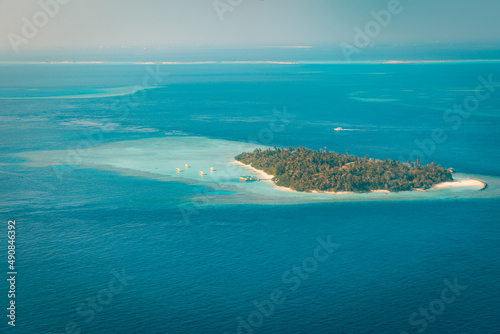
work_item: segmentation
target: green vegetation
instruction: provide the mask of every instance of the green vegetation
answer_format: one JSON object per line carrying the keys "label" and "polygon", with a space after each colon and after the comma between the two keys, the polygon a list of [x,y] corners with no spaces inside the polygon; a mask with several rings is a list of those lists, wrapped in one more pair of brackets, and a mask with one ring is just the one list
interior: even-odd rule
{"label": "green vegetation", "polygon": [[266,150],[257,149],[252,152],[242,153],[234,158],[238,161],[275,176],[273,180],[277,185],[290,188],[299,191],[341,191],[364,192],[375,190],[404,191],[419,188],[426,189],[437,183],[453,180],[451,172],[444,168],[434,163],[422,166],[419,161],[403,163],[387,159],[383,160],[371,159],[367,156],[363,158],[335,153],[326,151],[314,151],[302,147],[282,149],[274,147]]}

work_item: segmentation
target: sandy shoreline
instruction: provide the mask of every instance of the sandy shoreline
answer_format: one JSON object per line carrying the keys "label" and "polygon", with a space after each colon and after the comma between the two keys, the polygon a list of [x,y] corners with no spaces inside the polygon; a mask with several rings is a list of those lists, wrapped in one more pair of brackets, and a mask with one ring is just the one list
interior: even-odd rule
{"label": "sandy shoreline", "polygon": [[[275,176],[266,173],[253,167],[250,165],[243,164],[242,162],[234,160],[232,163],[248,169],[252,171],[258,175],[261,180],[267,181],[272,183],[276,189],[283,191],[294,192],[299,192],[295,190],[285,187],[281,186],[277,186],[271,179]],[[345,191],[339,192],[321,191],[315,190],[309,193],[324,194],[338,195],[347,194],[354,194],[354,192],[349,192]],[[375,190],[371,192],[389,193],[389,191],[385,190]],[[300,192],[301,193],[307,193],[305,192]]]}
{"label": "sandy shoreline", "polygon": [[488,185],[484,182],[476,179],[472,179],[454,181],[446,182],[444,182],[437,184],[430,188],[431,189],[441,189],[445,188],[464,187],[481,187],[482,190],[484,188]]}
{"label": "sandy shoreline", "polygon": [[[454,181],[440,183],[433,186],[429,189],[440,189],[460,187],[481,187],[481,190],[487,187],[486,183],[477,179],[470,178],[470,179]],[[273,184],[276,189],[284,191],[293,192],[299,192],[289,188],[276,185],[272,180],[274,176],[266,173],[263,171],[255,168],[250,165],[243,164],[242,162],[235,160],[231,162],[252,171],[258,175],[261,180],[267,181]],[[336,195],[349,194],[354,194],[354,192],[350,192],[344,191],[340,192],[320,191],[314,190],[309,193],[316,193]],[[382,193],[389,194],[391,191],[380,189],[378,190],[372,190],[371,193]],[[424,191],[426,190],[420,189],[413,189],[419,191]]]}
{"label": "sandy shoreline", "polygon": [[257,174],[261,180],[269,181],[273,183],[272,178],[275,176],[266,173],[263,171],[257,169],[249,165],[243,164],[242,162],[235,160],[231,162],[242,167],[247,168],[251,170]]}

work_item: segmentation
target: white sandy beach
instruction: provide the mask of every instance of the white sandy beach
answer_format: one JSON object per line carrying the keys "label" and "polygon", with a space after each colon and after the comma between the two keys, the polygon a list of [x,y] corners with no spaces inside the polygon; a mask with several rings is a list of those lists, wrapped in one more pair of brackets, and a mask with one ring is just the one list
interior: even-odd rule
{"label": "white sandy beach", "polygon": [[[268,181],[272,183],[276,189],[283,191],[294,192],[299,192],[290,188],[281,186],[277,186],[271,179],[275,176],[266,173],[253,167],[250,165],[243,164],[242,162],[234,160],[232,163],[248,169],[252,171],[258,175],[261,180]],[[354,192],[343,191],[339,192],[323,191],[314,190],[309,193],[319,194],[342,195],[350,194],[354,194]],[[374,190],[371,192],[380,193],[390,193],[386,190]]]}
{"label": "white sandy beach", "polygon": [[[488,185],[484,182],[476,179],[469,178],[471,179],[452,181],[448,182],[444,182],[437,184],[429,189],[440,189],[460,187],[479,187],[482,189]],[[234,160],[232,163],[248,169],[252,171],[258,175],[260,179],[266,181],[270,182],[274,185],[276,189],[283,191],[294,192],[298,192],[293,189],[281,186],[277,186],[272,180],[274,176],[266,173],[253,167],[250,165],[243,164],[242,162]],[[340,195],[347,194],[354,194],[354,192],[349,192],[345,191],[339,192],[322,191],[314,190],[309,193],[322,194]],[[382,193],[389,194],[390,191],[382,189],[377,190],[372,190],[371,193]],[[421,192],[426,190],[420,189],[414,189]]]}
{"label": "white sandy beach", "polygon": [[474,179],[470,178],[472,179],[461,180],[448,182],[439,183],[430,188],[433,189],[441,189],[445,188],[464,187],[477,187],[484,188],[486,185],[486,183],[479,180]]}
{"label": "white sandy beach", "polygon": [[263,171],[257,169],[249,165],[243,164],[242,162],[235,160],[231,162],[242,167],[250,169],[252,171],[258,175],[261,180],[264,180],[272,182],[274,185],[274,183],[272,180],[274,176],[266,173]]}

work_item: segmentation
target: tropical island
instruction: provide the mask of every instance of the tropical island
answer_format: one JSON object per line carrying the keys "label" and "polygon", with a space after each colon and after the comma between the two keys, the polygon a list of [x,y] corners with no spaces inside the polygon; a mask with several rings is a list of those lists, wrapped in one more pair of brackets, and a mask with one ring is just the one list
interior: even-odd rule
{"label": "tropical island", "polygon": [[332,192],[354,192],[387,191],[394,192],[412,190],[424,190],[430,188],[436,184],[453,180],[452,172],[434,163],[423,165],[418,161],[404,163],[388,159],[382,160],[369,158],[366,154],[364,158],[354,156],[327,151],[315,151],[303,147],[295,148],[279,148],[275,147],[271,149],[256,149],[252,152],[245,152],[236,156],[234,160],[268,174],[273,175],[272,180],[277,186],[283,187],[302,192],[313,192],[317,191]]}

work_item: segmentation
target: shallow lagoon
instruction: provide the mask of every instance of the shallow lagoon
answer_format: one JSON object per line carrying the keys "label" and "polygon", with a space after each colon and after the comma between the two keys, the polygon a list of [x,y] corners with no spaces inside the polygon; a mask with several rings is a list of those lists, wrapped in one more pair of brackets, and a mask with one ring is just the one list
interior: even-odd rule
{"label": "shallow lagoon", "polygon": [[[331,194],[317,193],[302,193],[279,190],[270,181],[248,182],[239,182],[239,176],[244,175],[258,176],[255,172],[233,163],[234,156],[244,151],[251,151],[257,148],[267,148],[262,145],[193,136],[168,136],[164,137],[117,142],[81,150],[36,151],[20,153],[14,156],[24,159],[30,167],[45,167],[52,166],[56,174],[65,173],[65,168],[92,168],[118,172],[123,175],[148,178],[166,182],[178,181],[205,188],[189,201],[202,202],[206,204],[284,204],[318,202],[345,201],[417,200],[463,198],[487,198],[499,196],[499,180],[495,177],[491,177],[454,173],[454,180],[464,180],[474,176],[488,183],[488,187],[481,191],[481,187],[471,186],[428,190],[424,192],[417,191],[392,193]],[[202,170],[206,175],[199,175]],[[177,167],[183,171],[177,172]],[[186,169],[185,164],[191,166]],[[209,171],[212,166],[214,171]]]}

